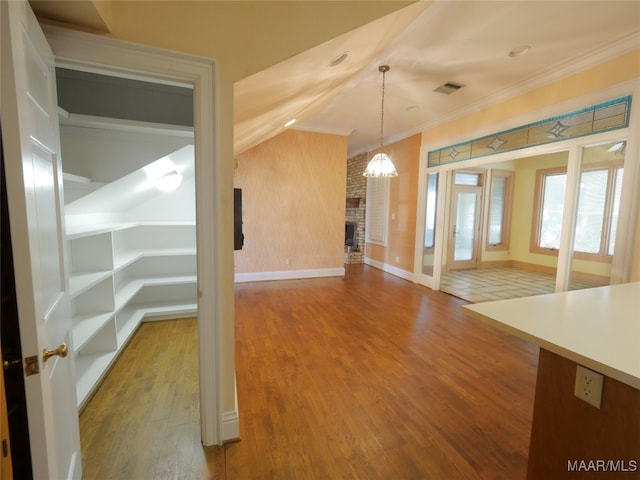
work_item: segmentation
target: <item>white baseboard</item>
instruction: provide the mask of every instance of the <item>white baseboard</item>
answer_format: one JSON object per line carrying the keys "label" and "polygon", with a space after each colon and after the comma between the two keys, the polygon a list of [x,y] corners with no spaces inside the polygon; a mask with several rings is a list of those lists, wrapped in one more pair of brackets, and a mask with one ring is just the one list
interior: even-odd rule
{"label": "white baseboard", "polygon": [[415,283],[416,282],[414,273],[378,261],[372,259],[368,257],[365,257],[364,262],[366,264],[374,267],[386,272]]}
{"label": "white baseboard", "polygon": [[240,438],[239,429],[239,417],[237,409],[235,410],[223,412],[222,416],[221,429],[221,442],[225,443],[237,440]]}
{"label": "white baseboard", "polygon": [[234,372],[234,387],[235,405],[233,410],[223,412],[221,420],[221,443],[231,442],[240,439],[239,426],[239,415],[236,378]]}
{"label": "white baseboard", "polygon": [[240,273],[235,273],[235,282],[238,283],[258,281],[299,279],[323,277],[344,276],[345,272],[344,266],[339,268],[316,269],[296,270],[274,271],[262,272]]}

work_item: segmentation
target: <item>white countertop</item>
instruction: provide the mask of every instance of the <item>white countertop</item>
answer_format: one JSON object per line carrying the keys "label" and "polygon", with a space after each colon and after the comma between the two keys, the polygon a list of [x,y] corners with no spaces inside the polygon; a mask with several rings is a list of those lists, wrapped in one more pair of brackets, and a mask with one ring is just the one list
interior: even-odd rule
{"label": "white countertop", "polygon": [[470,315],[575,362],[640,390],[640,282],[499,301],[465,305],[463,309]]}

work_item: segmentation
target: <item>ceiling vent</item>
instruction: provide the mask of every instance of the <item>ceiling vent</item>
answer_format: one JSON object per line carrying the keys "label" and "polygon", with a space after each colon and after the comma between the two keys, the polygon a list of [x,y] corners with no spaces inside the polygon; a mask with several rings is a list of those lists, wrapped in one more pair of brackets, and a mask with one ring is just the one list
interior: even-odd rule
{"label": "ceiling vent", "polygon": [[464,87],[464,85],[452,82],[447,82],[434,90],[435,92],[442,93],[448,95],[449,95]]}

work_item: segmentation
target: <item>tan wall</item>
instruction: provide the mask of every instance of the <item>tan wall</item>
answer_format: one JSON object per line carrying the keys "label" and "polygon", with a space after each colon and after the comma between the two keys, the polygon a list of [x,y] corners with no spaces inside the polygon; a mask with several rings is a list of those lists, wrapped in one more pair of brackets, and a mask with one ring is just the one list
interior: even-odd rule
{"label": "tan wall", "polygon": [[413,271],[415,235],[416,231],[416,218],[419,165],[421,136],[417,134],[385,147],[385,152],[390,155],[398,173],[398,177],[391,179],[390,196],[388,243],[387,247],[371,244],[366,244],[366,256],[376,261],[411,272]]}
{"label": "tan wall", "polygon": [[293,270],[343,268],[345,206],[346,190],[347,137],[289,130],[237,156],[237,167],[234,179],[235,186],[243,190],[243,224],[245,243],[243,250],[235,252],[236,273],[248,273]]}
{"label": "tan wall", "polygon": [[476,130],[482,126],[502,123],[512,118],[594,92],[637,78],[640,70],[640,50],[635,50],[573,75],[566,78],[480,110],[467,115],[423,131],[423,143],[428,144],[444,139],[453,138],[458,138],[466,132],[470,133],[468,139],[474,138]]}

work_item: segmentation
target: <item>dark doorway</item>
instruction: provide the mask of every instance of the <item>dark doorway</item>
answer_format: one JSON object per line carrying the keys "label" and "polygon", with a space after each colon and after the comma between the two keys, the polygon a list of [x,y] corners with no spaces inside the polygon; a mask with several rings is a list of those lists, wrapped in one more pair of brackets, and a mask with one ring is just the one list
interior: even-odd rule
{"label": "dark doorway", "polygon": [[0,211],[1,223],[0,250],[1,271],[0,288],[0,333],[5,381],[5,390],[7,403],[9,432],[11,444],[11,451],[14,479],[33,479],[32,472],[25,390],[18,318],[13,260],[7,197],[2,140],[0,135],[0,153],[2,157],[0,164]]}

